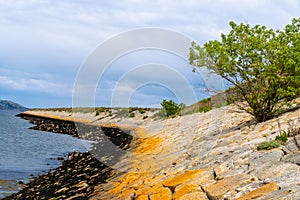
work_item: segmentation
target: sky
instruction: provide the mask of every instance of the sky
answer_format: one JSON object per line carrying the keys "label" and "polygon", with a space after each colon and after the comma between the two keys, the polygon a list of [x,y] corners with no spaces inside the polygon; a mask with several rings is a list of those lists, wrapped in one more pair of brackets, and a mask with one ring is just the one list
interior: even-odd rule
{"label": "sky", "polygon": [[[230,32],[229,21],[242,22],[252,25],[260,24],[275,29],[283,29],[286,24],[290,23],[292,18],[299,17],[300,0],[185,0],[181,1],[169,0],[148,1],[144,0],[122,0],[118,1],[90,0],[26,0],[22,1],[12,0],[0,0],[0,99],[6,99],[14,101],[28,107],[72,107],[74,99],[74,92],[79,89],[75,86],[84,66],[90,59],[90,55],[106,41],[115,41],[118,36],[138,29],[155,28],[172,31],[183,37],[193,40],[200,44],[220,38],[220,34]],[[151,49],[143,48],[134,50],[116,58],[105,68],[105,72],[98,78],[90,99],[93,99],[96,106],[146,106],[157,107],[163,99],[173,99],[178,102],[189,104],[206,96],[205,91],[205,77],[198,73],[192,73],[192,67],[188,64],[187,59],[170,52],[157,48]],[[128,45],[129,41],[125,40],[106,52],[117,52],[118,48]],[[98,56],[98,60],[104,60],[109,56],[105,53]],[[171,45],[180,47],[181,43],[175,39]],[[82,86],[82,98],[86,97],[84,91],[89,91]],[[86,74],[85,78],[89,80],[90,76]],[[96,73],[90,72],[91,78]],[[90,106],[90,101],[85,105]],[[193,92],[193,97],[189,91]]]}

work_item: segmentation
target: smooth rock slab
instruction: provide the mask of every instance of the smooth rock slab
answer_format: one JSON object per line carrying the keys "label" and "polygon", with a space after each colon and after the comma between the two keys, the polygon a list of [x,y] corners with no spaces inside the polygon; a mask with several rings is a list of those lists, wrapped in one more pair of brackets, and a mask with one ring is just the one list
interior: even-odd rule
{"label": "smooth rock slab", "polygon": [[245,174],[240,174],[238,175],[230,176],[223,179],[212,185],[211,185],[204,189],[207,194],[208,198],[211,200],[219,200],[223,199],[225,194],[231,191],[233,191],[237,188],[242,187],[247,184],[255,180],[250,176]]}
{"label": "smooth rock slab", "polygon": [[250,167],[253,168],[257,168],[263,165],[271,165],[275,164],[279,162],[283,155],[283,153],[280,149],[276,148],[278,149],[274,149],[267,151],[262,151],[254,152],[250,161]]}
{"label": "smooth rock slab", "polygon": [[[298,170],[300,173],[300,167],[295,164],[290,163],[286,163],[282,162],[284,163],[278,163],[277,165],[267,166],[266,165],[263,167],[256,169],[256,173],[252,173],[260,179],[262,180],[266,179],[270,179],[279,177],[283,176],[287,176],[293,172],[297,172]],[[275,181],[275,182],[279,183],[276,181]],[[271,182],[273,182],[272,180]]]}
{"label": "smooth rock slab", "polygon": [[288,162],[294,163],[295,164],[300,165],[300,151],[297,152],[293,154],[286,155],[283,159],[283,161]]}
{"label": "smooth rock slab", "polygon": [[238,200],[251,200],[265,195],[275,190],[278,190],[279,188],[279,187],[276,183],[272,182],[273,183],[269,183],[248,193],[237,199]]}
{"label": "smooth rock slab", "polygon": [[[280,176],[273,178],[268,178],[264,180],[267,182],[275,182],[279,185],[281,189],[289,189],[295,186],[296,185],[300,186],[300,170],[288,171],[287,170],[284,174],[284,168]],[[298,167],[298,170],[300,167],[297,166],[293,164],[289,164],[292,165],[294,165],[294,167]]]}
{"label": "smooth rock slab", "polygon": [[284,147],[283,145],[283,150],[287,153],[296,152],[294,151],[299,151],[300,149],[300,135],[297,135],[293,137],[289,137],[286,145]]}

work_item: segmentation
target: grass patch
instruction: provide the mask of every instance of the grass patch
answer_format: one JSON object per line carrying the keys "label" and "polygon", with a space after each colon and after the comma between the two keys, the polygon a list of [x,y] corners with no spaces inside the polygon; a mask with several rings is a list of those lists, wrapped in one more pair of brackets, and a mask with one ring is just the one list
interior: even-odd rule
{"label": "grass patch", "polygon": [[289,131],[288,132],[284,131],[280,134],[281,135],[276,136],[275,140],[283,144],[284,144],[288,141]]}
{"label": "grass patch", "polygon": [[267,142],[262,142],[257,146],[257,150],[269,150],[271,149],[280,147],[281,145],[285,145],[285,144],[288,140],[289,132],[284,131],[281,133],[277,136],[276,136],[275,140],[274,140]]}
{"label": "grass patch", "polygon": [[266,142],[262,142],[257,146],[257,150],[269,150],[275,148],[277,148],[281,146],[280,142],[279,142],[276,140],[271,140],[273,141]]}

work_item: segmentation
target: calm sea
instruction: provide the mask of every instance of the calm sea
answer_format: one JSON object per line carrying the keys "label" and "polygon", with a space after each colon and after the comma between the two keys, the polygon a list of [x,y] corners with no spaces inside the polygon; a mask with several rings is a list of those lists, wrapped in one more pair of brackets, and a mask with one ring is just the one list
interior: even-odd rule
{"label": "calm sea", "polygon": [[8,193],[15,192],[19,189],[13,187],[11,183],[19,181],[27,182],[34,176],[48,172],[49,169],[53,169],[57,167],[62,163],[55,158],[62,157],[66,158],[68,153],[74,150],[84,152],[89,148],[89,142],[77,139],[68,135],[58,134],[27,129],[33,125],[27,121],[14,116],[20,112],[16,111],[7,111],[0,110],[0,198]]}

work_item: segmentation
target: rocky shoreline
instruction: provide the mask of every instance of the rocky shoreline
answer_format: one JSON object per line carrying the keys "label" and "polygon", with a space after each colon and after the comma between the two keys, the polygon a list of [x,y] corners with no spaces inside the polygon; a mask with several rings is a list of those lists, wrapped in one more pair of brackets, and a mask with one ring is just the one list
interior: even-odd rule
{"label": "rocky shoreline", "polygon": [[[101,157],[95,158],[95,155],[103,155],[106,159],[110,158],[113,162],[117,162],[122,155],[123,151],[129,148],[133,138],[128,132],[128,130],[125,132],[117,127],[100,127],[96,125],[80,123],[75,123],[72,121],[55,119],[44,117],[29,115],[31,114],[22,113],[17,116],[27,120],[36,126],[30,127],[35,130],[45,131],[71,135],[79,138],[78,129],[83,133],[80,138],[94,141],[90,152],[72,152],[68,154],[68,158],[62,162],[62,166],[58,167],[54,171],[50,171],[46,174],[36,177],[26,185],[26,187],[17,193],[11,195],[4,198],[5,200],[12,199],[70,199],[87,199],[94,191],[94,186],[106,182],[106,180],[114,176],[119,172],[99,161]],[[105,151],[106,155],[101,154],[107,147],[108,141],[119,147],[119,152],[111,152]]]}
{"label": "rocky shoreline", "polygon": [[[70,185],[65,181],[64,176],[68,175],[66,165],[74,159],[71,153],[68,160],[63,162],[63,166],[57,169],[58,174],[53,181],[49,181],[49,187],[57,187],[51,190],[52,196],[30,196],[30,199],[73,199],[110,200],[115,199],[158,200],[184,200],[195,199],[210,200],[257,199],[261,200],[274,199],[285,199],[289,200],[300,199],[300,118],[300,98],[293,102],[293,109],[286,112],[276,118],[260,123],[255,123],[249,114],[240,111],[233,105],[213,109],[205,113],[199,113],[160,120],[155,120],[149,117],[146,123],[136,125],[134,131],[134,138],[130,137],[127,131],[122,131],[113,124],[104,126],[98,132],[99,126],[92,125],[114,122],[109,118],[101,118],[81,113],[73,120],[79,122],[86,122],[76,126],[77,130],[85,134],[80,134],[81,138],[92,139],[96,141],[90,153],[98,158],[102,164],[110,162],[115,170],[108,168],[100,169],[99,164],[92,166],[89,170],[98,169],[97,178],[103,175],[103,179],[93,182],[94,174],[85,176],[84,167],[76,167],[76,162],[69,168],[79,171],[71,175]],[[28,114],[56,119],[63,121],[70,121],[70,114],[65,112],[32,111],[26,113]],[[261,143],[275,141],[283,133],[293,133],[288,135],[287,141],[272,149],[259,150],[258,147]],[[29,196],[47,190],[40,185],[45,183],[41,181],[28,186]],[[134,118],[123,118],[118,119],[122,127],[130,122],[136,122]],[[110,150],[109,142],[121,147],[118,152]],[[47,122],[54,129],[58,128],[59,124]],[[84,176],[76,182],[71,182],[78,177]],[[86,153],[78,155],[86,158]],[[107,169],[103,173],[99,171]],[[16,195],[12,199],[18,199]],[[28,195],[23,191],[24,196]]]}

